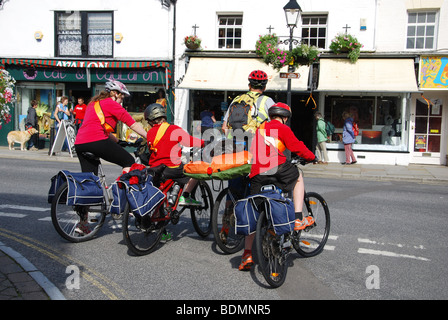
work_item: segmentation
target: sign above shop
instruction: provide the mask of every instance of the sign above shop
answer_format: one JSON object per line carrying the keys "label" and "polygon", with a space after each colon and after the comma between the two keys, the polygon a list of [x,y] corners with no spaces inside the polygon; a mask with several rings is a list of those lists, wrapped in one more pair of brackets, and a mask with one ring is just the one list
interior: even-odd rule
{"label": "sign above shop", "polygon": [[156,84],[166,83],[165,69],[161,68],[145,69],[99,69],[86,70],[86,68],[42,68],[26,67],[12,66],[7,68],[16,81],[45,81],[68,82],[85,82],[89,80],[93,83],[101,82],[105,82],[110,79],[117,80],[126,83],[133,83]]}
{"label": "sign above shop", "polygon": [[442,89],[446,90],[448,87],[448,57],[438,56],[422,56],[420,63],[420,77],[419,81],[421,89]]}
{"label": "sign above shop", "polygon": [[287,79],[298,79],[300,78],[300,74],[298,73],[289,72],[287,73],[280,73],[280,78]]}

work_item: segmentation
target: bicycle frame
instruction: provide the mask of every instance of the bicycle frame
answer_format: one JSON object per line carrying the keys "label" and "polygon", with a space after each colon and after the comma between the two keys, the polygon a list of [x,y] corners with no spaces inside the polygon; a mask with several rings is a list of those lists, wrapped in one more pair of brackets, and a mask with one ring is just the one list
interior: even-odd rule
{"label": "bicycle frame", "polygon": [[[177,207],[179,200],[180,196],[183,191],[183,187],[179,189],[174,205],[170,205],[168,202],[168,198],[169,192],[174,185],[175,181],[171,179],[168,179],[160,184],[159,188],[165,195],[165,199],[156,207],[154,211],[151,215],[151,222],[156,222],[167,221],[171,220],[173,212],[177,211]],[[161,215],[160,212],[165,207],[168,212],[168,214]],[[179,215],[184,211],[186,207],[183,207],[179,213]]]}

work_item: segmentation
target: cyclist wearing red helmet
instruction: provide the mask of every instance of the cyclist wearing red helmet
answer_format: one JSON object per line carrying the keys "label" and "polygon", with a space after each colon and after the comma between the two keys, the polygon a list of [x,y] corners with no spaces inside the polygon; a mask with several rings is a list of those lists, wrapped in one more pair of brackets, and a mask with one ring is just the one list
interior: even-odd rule
{"label": "cyclist wearing red helmet", "polygon": [[[248,78],[249,84],[249,90],[246,94],[255,100],[254,108],[251,108],[251,112],[252,116],[256,117],[256,121],[260,124],[268,119],[268,111],[270,107],[275,103],[270,97],[263,95],[268,81],[268,76],[264,71],[260,70],[255,70],[250,73]],[[223,120],[222,129],[227,135],[227,131],[229,128],[228,120],[230,108],[230,106],[225,115]],[[237,101],[239,101],[240,95],[233,100],[231,105]]]}
{"label": "cyclist wearing red helmet", "polygon": [[[276,177],[278,182],[277,186],[285,192],[293,191],[294,208],[296,213],[295,230],[301,230],[314,223],[313,219],[310,217],[303,218],[302,210],[304,195],[304,182],[296,166],[289,162],[283,152],[287,149],[310,162],[315,160],[315,155],[307,148],[303,142],[298,140],[290,128],[286,123],[291,116],[291,109],[286,103],[278,102],[269,109],[269,116],[271,120],[262,124],[257,130],[251,146],[251,152],[253,156],[251,172],[249,176],[250,180],[250,194],[259,194],[262,186],[266,184],[270,177]],[[251,249],[255,234],[251,234],[245,238],[245,248],[239,270],[249,270],[253,263],[251,253]]]}

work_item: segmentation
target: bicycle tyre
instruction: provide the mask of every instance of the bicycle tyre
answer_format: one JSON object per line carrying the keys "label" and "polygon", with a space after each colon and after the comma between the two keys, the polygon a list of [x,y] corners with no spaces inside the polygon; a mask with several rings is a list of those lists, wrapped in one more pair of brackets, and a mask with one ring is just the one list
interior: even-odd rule
{"label": "bicycle tyre", "polygon": [[[225,254],[233,254],[243,249],[244,245],[244,236],[235,234],[235,220],[233,211],[233,207],[238,198],[233,196],[229,188],[227,187],[222,190],[218,195],[214,204],[212,215],[212,228],[216,244]],[[221,232],[223,229],[223,222],[225,218],[228,225],[228,232],[226,237],[221,237]],[[232,201],[231,206],[227,208],[226,201]],[[228,194],[231,199],[227,199]],[[227,209],[228,214],[226,217],[226,210]]]}
{"label": "bicycle tyre", "polygon": [[[101,205],[89,206],[72,206],[66,205],[68,186],[67,182],[64,182],[57,190],[51,204],[51,217],[53,225],[58,234],[65,239],[71,242],[76,243],[87,241],[93,238],[98,232],[104,223],[106,215],[106,205],[104,201]],[[87,221],[90,232],[87,234],[80,232],[79,223],[81,223],[81,219]],[[85,218],[81,218],[81,215],[85,215],[86,211],[88,215]]]}
{"label": "bicycle tyre", "polygon": [[304,200],[304,216],[309,215],[313,216],[315,220],[315,225],[298,232],[294,232],[293,237],[293,245],[298,254],[304,257],[312,257],[321,253],[328,239],[330,231],[330,214],[328,206],[326,202],[322,196],[314,192],[306,192]]}
{"label": "bicycle tyre", "polygon": [[203,238],[207,237],[211,232],[211,222],[213,206],[213,197],[212,192],[209,186],[206,181],[199,181],[195,188],[191,194],[194,199],[198,199],[204,203],[204,207],[199,208],[197,207],[190,207],[191,218],[195,231]]}
{"label": "bicycle tyre", "polygon": [[255,243],[257,256],[257,260],[261,269],[263,276],[268,284],[272,287],[277,288],[281,286],[285,281],[288,267],[287,254],[280,246],[278,239],[278,236],[275,235],[271,220],[268,217],[265,211],[262,211],[259,216],[257,224],[255,239]]}
{"label": "bicycle tyre", "polygon": [[[160,242],[164,230],[164,226],[158,226],[154,224],[150,224],[150,226],[145,229],[142,224],[142,218],[135,215],[133,213],[129,208],[129,204],[127,204],[123,213],[122,226],[123,238],[129,250],[136,255],[141,256],[149,254],[154,251],[154,250]],[[150,219],[153,213],[146,215],[144,219]],[[162,210],[162,208],[158,208],[157,210]]]}

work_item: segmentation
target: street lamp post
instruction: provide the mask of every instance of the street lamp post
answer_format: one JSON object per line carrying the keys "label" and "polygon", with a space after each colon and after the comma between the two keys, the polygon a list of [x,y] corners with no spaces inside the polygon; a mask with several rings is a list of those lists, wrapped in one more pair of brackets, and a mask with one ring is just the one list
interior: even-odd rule
{"label": "street lamp post", "polygon": [[[295,27],[297,27],[298,20],[301,12],[302,12],[300,5],[298,4],[296,0],[290,0],[283,8],[286,18],[287,26],[290,30],[289,41],[289,51],[291,52],[293,48],[293,41],[294,43],[293,35],[293,31]],[[288,78],[287,87],[287,103],[291,108],[291,79]],[[288,72],[294,72],[294,67],[291,65],[288,66]]]}

